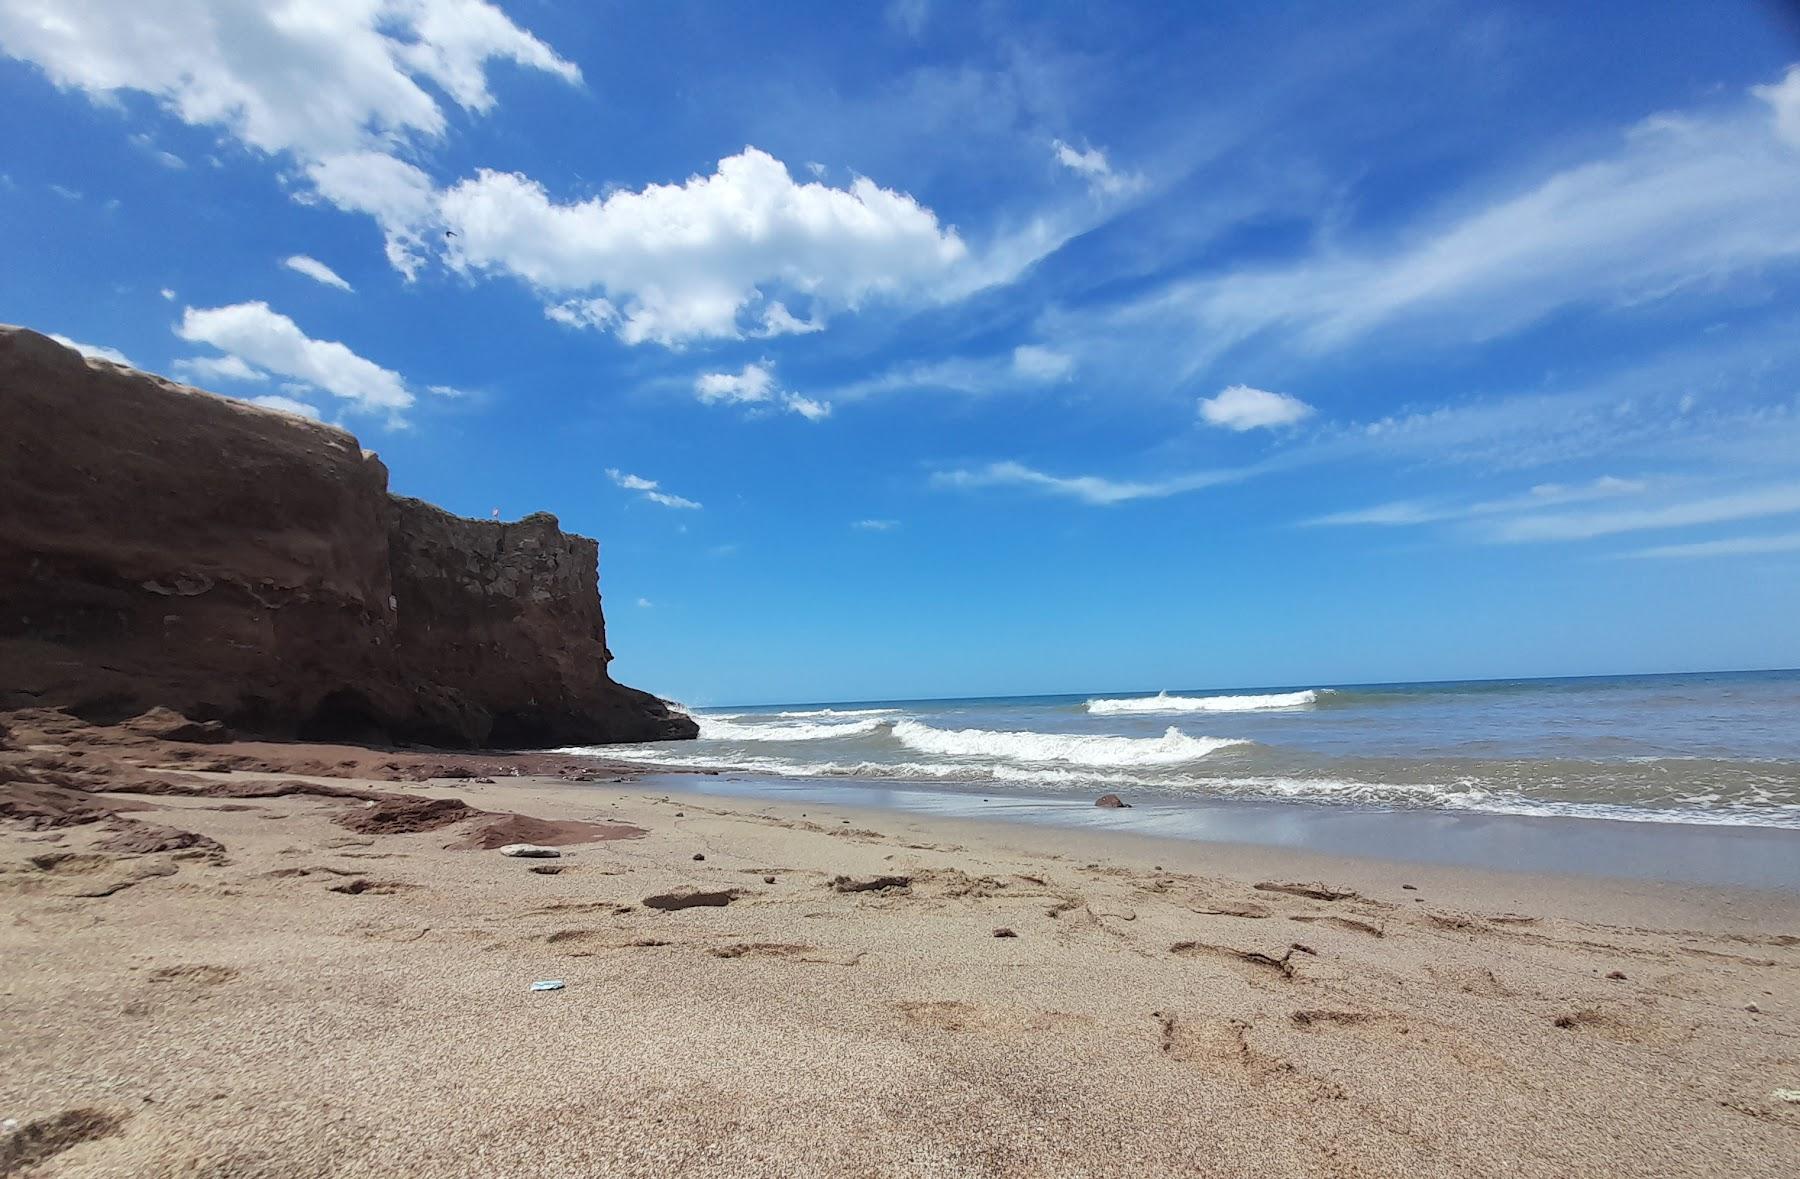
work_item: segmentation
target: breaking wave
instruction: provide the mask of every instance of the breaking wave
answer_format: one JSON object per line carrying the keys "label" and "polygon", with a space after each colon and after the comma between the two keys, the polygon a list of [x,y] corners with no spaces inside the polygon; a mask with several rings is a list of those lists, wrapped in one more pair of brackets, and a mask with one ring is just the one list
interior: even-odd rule
{"label": "breaking wave", "polygon": [[1134,713],[1219,712],[1262,711],[1310,707],[1318,703],[1321,694],[1330,694],[1330,689],[1254,695],[1225,695],[1198,697],[1171,696],[1164,692],[1152,697],[1108,698],[1093,699],[1086,702],[1086,710],[1092,715],[1107,715]]}
{"label": "breaking wave", "polygon": [[995,731],[978,729],[940,730],[913,720],[901,720],[892,726],[893,737],[911,749],[941,756],[997,759],[1025,763],[1062,763],[1092,766],[1139,766],[1172,765],[1196,761],[1220,749],[1249,742],[1232,739],[1187,736],[1172,726],[1159,738],[1145,738]]}
{"label": "breaking wave", "polygon": [[845,709],[822,708],[813,710],[785,711],[775,714],[777,717],[793,719],[804,718],[840,718],[882,716],[892,716],[901,710],[892,708]]}
{"label": "breaking wave", "polygon": [[694,717],[699,726],[699,737],[703,740],[732,741],[805,741],[849,737],[871,733],[886,722],[879,719],[833,723],[823,723],[802,721],[787,723],[744,723],[732,717],[701,714]]}

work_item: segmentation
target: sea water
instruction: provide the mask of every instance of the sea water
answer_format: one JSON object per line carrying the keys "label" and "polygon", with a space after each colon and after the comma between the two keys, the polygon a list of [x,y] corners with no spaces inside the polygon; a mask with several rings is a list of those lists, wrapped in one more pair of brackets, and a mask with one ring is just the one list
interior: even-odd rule
{"label": "sea water", "polygon": [[1115,791],[1153,802],[1225,800],[1800,828],[1800,671],[1359,685],[1303,685],[1018,697],[778,705],[692,710],[701,730],[698,741],[571,750],[654,766],[731,770],[790,779],[852,779],[932,785],[933,790],[1079,796]]}

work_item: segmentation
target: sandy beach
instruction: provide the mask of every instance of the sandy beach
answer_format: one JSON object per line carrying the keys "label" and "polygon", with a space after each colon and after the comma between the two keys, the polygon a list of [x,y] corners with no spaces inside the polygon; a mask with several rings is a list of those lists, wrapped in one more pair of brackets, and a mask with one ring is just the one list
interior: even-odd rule
{"label": "sandy beach", "polygon": [[[77,1175],[1791,1175],[1800,1156],[1800,1107],[1776,1092],[1800,1087],[1800,899],[1795,894],[1418,866],[1273,849],[663,791],[636,781],[539,778],[413,782],[242,772],[173,774],[96,800],[129,808],[105,822],[0,826],[0,1114],[21,1123],[6,1139],[5,1173]],[[138,745],[139,768],[179,749],[189,771],[269,747]],[[556,859],[509,858],[488,845],[523,834],[564,843]],[[288,761],[319,766],[380,756],[291,746]]]}

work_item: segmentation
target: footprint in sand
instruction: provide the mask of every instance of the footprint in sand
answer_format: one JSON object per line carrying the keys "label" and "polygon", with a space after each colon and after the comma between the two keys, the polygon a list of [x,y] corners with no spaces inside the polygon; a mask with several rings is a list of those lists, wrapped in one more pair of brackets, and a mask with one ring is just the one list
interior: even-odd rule
{"label": "footprint in sand", "polygon": [[1291,921],[1303,923],[1322,924],[1364,934],[1378,938],[1385,937],[1384,929],[1371,923],[1354,919],[1334,916],[1304,915],[1294,915],[1287,918]]}
{"label": "footprint in sand", "polygon": [[1173,1061],[1203,1067],[1209,1072],[1234,1077],[1255,1088],[1273,1087],[1299,1099],[1313,1101],[1345,1099],[1345,1091],[1336,1083],[1302,1071],[1291,1062],[1256,1047],[1250,1039],[1254,1026],[1246,1021],[1213,1017],[1185,1018],[1174,1013],[1154,1012],[1159,1028],[1159,1048],[1162,1055]]}

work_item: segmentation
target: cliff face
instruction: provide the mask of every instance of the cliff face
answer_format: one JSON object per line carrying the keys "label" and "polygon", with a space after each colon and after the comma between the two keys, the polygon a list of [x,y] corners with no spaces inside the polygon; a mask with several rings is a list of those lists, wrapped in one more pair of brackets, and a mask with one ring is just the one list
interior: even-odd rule
{"label": "cliff face", "polygon": [[509,523],[468,520],[387,492],[387,469],[340,429],[228,400],[76,353],[35,332],[0,325],[0,708],[64,707],[88,719],[112,721],[158,705],[267,736],[407,741],[452,746],[533,746],[693,737],[694,723],[650,695],[614,683],[609,676],[594,541],[563,533],[549,514]]}

